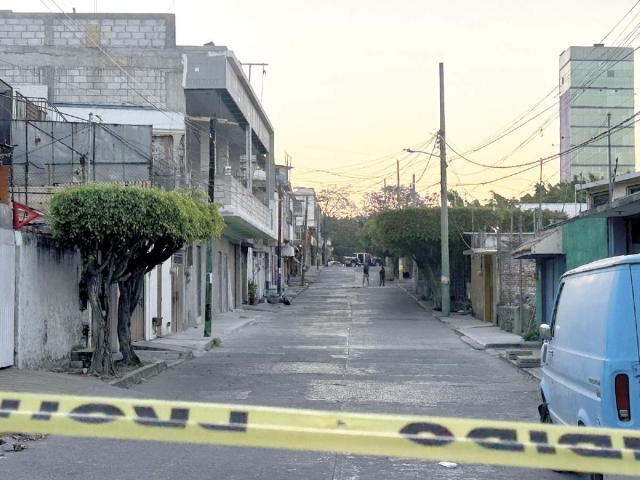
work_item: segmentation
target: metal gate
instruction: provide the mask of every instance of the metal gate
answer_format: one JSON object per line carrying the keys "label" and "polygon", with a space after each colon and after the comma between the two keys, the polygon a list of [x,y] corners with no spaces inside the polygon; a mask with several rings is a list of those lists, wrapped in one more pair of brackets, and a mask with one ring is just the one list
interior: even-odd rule
{"label": "metal gate", "polygon": [[0,276],[0,368],[14,365],[14,324],[15,258],[14,233],[12,230],[0,229],[0,271],[3,273]]}

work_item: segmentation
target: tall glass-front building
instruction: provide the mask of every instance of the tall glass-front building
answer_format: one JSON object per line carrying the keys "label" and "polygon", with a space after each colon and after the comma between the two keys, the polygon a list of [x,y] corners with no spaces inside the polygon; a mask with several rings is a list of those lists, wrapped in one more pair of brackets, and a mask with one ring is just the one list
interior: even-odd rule
{"label": "tall glass-front building", "polygon": [[[599,178],[608,178],[608,151],[606,135],[595,142],[584,145],[588,141],[599,134],[607,131],[607,115],[611,113],[611,125],[616,126],[634,114],[634,64],[632,48],[607,47],[598,44],[590,47],[570,47],[560,54],[559,88],[560,98],[560,136],[561,155],[560,172],[561,181],[568,182],[577,177],[588,181],[590,172]],[[618,164],[616,172],[618,175],[635,171],[634,125],[630,125],[611,134],[612,165]]]}

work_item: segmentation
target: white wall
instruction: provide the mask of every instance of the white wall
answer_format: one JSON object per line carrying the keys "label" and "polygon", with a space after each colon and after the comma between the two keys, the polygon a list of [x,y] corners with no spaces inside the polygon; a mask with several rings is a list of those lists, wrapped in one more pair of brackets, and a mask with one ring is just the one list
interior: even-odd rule
{"label": "white wall", "polygon": [[[212,300],[212,315],[215,316],[229,311],[233,309],[236,282],[235,263],[235,252],[234,245],[228,237],[223,236],[219,239],[212,240],[212,261],[213,271]],[[225,264],[225,255],[227,260]]]}
{"label": "white wall", "polygon": [[0,368],[14,365],[14,330],[15,324],[14,315],[15,293],[15,246],[14,231],[11,227],[11,209],[6,205],[0,204],[0,270],[3,274],[0,274]]}
{"label": "white wall", "polygon": [[172,316],[171,293],[171,259],[158,266],[145,277],[145,339],[150,340],[157,338],[156,331],[152,324],[152,318],[158,316],[158,274],[161,269],[162,279],[160,315],[162,318],[162,336],[170,334],[170,328],[165,325],[171,321]]}
{"label": "white wall", "polygon": [[28,369],[47,369],[55,367],[69,366],[70,352],[75,348],[86,348],[86,340],[82,335],[83,324],[89,325],[90,320],[88,310],[79,311],[79,284],[81,269],[80,254],[74,251],[57,248],[52,239],[40,235],[30,234],[22,234],[18,231],[16,238],[18,244],[16,250],[16,306],[15,310],[16,342],[16,367]]}

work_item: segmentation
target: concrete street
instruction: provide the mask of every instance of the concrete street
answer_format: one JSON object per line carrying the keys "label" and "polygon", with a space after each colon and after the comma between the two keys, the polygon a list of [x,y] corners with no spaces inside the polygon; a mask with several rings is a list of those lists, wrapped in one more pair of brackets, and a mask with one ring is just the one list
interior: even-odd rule
{"label": "concrete street", "polygon": [[[334,410],[467,417],[537,422],[538,382],[498,358],[470,347],[449,327],[429,315],[392,281],[380,289],[376,268],[371,269],[371,287],[361,288],[361,269],[334,267],[325,269],[314,284],[288,307],[281,307],[278,315],[264,313],[255,324],[227,337],[222,346],[130,388],[136,397],[145,397]],[[32,443],[27,451],[8,454],[0,460],[0,478],[13,480],[60,479],[231,479],[380,479],[560,479],[568,477],[548,471],[461,464],[455,469],[446,469],[435,462],[304,452],[200,446],[180,444],[53,437],[41,442]]]}

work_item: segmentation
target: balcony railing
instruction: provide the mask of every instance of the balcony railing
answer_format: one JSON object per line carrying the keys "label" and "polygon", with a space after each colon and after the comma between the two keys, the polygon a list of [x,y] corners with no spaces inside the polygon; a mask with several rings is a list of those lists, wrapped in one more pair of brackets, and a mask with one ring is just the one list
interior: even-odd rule
{"label": "balcony railing", "polygon": [[229,217],[227,224],[229,228],[233,230],[235,226],[239,234],[246,235],[246,238],[276,238],[276,227],[273,223],[271,211],[240,182],[229,173],[217,178],[214,185],[214,201],[223,204],[221,212],[224,217]]}

